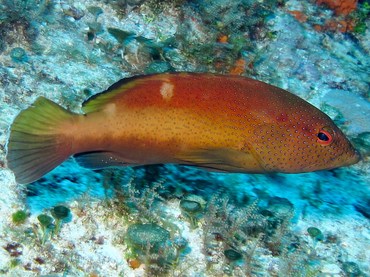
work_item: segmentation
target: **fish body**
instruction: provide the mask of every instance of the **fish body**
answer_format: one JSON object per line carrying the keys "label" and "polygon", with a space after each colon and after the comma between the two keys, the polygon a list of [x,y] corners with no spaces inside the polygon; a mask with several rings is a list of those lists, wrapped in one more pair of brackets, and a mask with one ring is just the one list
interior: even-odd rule
{"label": "fish body", "polygon": [[[106,91],[94,96],[82,105],[83,114],[74,114],[44,98],[37,99],[32,107],[21,112],[12,125],[8,143],[7,159],[9,168],[13,170],[18,182],[27,183],[36,180],[73,154],[81,165],[92,168],[102,168],[108,166],[116,166],[171,163],[191,165],[220,171],[256,173],[275,172],[294,173],[328,169],[353,164],[359,160],[359,155],[344,135],[328,116],[304,100],[284,90],[250,78],[201,73],[173,73],[151,75],[121,80]],[[44,158],[49,153],[49,162]]]}

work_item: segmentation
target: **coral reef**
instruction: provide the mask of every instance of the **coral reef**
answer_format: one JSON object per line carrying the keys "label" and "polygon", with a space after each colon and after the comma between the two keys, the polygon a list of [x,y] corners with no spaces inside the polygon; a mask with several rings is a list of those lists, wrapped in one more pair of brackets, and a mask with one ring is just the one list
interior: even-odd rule
{"label": "coral reef", "polygon": [[39,31],[38,28],[38,22],[51,20],[50,14],[52,13],[54,5],[53,1],[44,0],[40,1],[34,0],[16,0],[12,1],[8,0],[3,0],[0,6],[0,33],[3,38],[0,43],[0,51],[4,50],[6,43],[10,44],[16,42],[20,43],[23,40],[30,42],[36,39]]}

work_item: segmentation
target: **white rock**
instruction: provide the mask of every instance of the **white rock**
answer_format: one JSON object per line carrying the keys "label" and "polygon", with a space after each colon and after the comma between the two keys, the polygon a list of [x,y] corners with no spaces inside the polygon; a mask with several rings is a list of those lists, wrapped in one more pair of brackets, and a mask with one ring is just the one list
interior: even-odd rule
{"label": "white rock", "polygon": [[335,264],[326,264],[322,267],[321,272],[327,274],[331,274],[330,276],[334,276],[332,274],[338,274],[338,277],[341,272],[341,270],[339,266]]}

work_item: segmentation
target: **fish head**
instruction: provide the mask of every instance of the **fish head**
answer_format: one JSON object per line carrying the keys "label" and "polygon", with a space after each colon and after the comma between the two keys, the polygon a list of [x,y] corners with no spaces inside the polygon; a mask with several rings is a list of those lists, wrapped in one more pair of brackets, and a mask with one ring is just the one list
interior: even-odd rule
{"label": "fish head", "polygon": [[262,125],[255,129],[256,141],[254,151],[262,167],[268,172],[277,172],[294,173],[333,169],[339,167],[351,165],[356,163],[361,159],[359,154],[344,134],[327,115],[316,109],[311,113],[307,113],[303,115],[301,112],[291,115],[288,120],[272,122]]}
{"label": "fish head", "polygon": [[360,154],[352,145],[344,133],[328,118],[328,121],[322,122],[318,121],[308,140],[306,140],[306,144],[311,143],[311,147],[307,154],[307,155],[311,155],[312,159],[308,159],[309,163],[303,166],[302,170],[303,172],[320,170],[326,170],[351,165],[357,163],[360,159]]}

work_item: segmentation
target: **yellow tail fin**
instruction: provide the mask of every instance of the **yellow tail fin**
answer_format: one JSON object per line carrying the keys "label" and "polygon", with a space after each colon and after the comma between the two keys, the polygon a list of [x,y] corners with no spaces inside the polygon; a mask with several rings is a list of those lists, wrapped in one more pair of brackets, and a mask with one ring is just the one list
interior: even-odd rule
{"label": "yellow tail fin", "polygon": [[12,170],[18,183],[26,184],[37,180],[60,164],[71,155],[70,150],[70,143],[61,132],[60,124],[72,119],[75,115],[57,104],[43,97],[39,97],[30,107],[20,113],[14,121],[10,129],[10,133],[7,145],[7,167]]}

